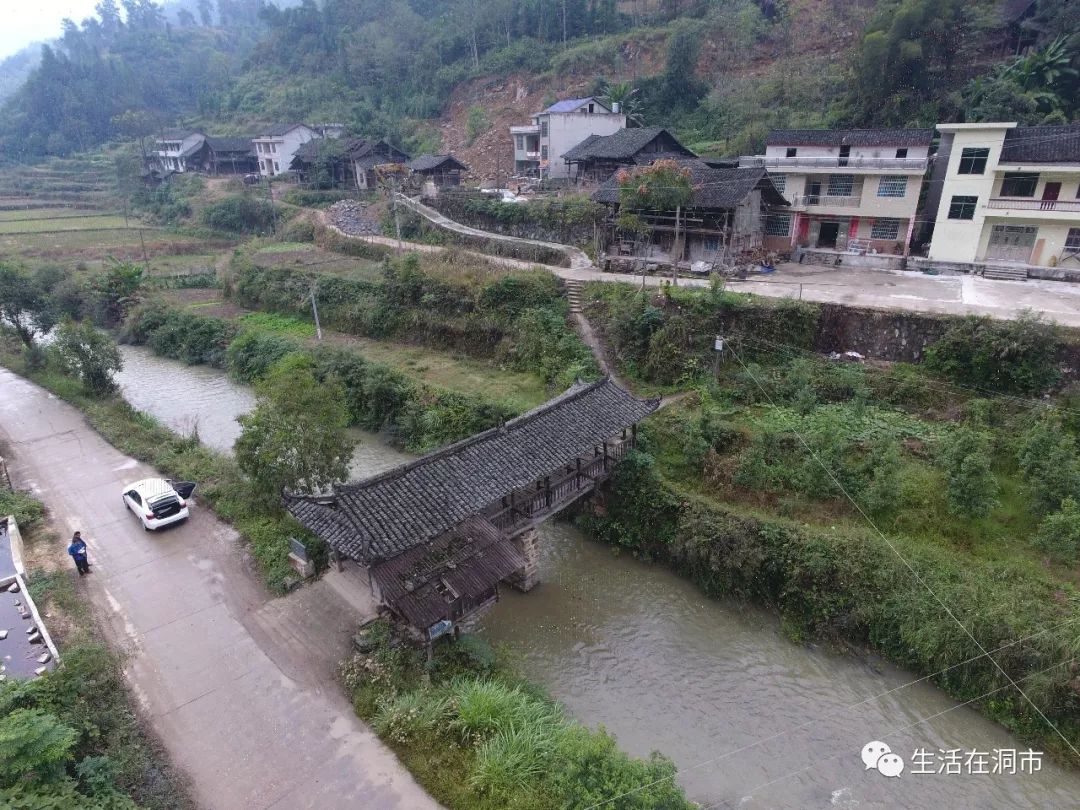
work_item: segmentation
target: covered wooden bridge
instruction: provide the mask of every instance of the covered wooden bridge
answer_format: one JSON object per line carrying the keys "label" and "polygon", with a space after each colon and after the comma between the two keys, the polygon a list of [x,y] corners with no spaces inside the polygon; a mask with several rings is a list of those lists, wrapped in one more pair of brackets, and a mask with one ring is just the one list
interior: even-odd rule
{"label": "covered wooden bridge", "polygon": [[433,452],[407,464],[366,480],[341,485],[327,496],[286,496],[286,508],[302,523],[323,538],[335,552],[368,567],[380,601],[431,638],[451,629],[461,620],[498,598],[498,585],[503,579],[526,591],[536,583],[538,553],[535,526],[596,488],[635,443],[636,423],[656,409],[660,400],[640,400],[606,378],[594,383],[576,385],[553,400],[502,425]]}

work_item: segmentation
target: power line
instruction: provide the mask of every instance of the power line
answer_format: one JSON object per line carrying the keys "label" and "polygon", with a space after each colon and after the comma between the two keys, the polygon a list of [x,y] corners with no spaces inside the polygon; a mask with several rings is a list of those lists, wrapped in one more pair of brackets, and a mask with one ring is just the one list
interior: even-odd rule
{"label": "power line", "polygon": [[[1072,752],[1080,759],[1080,751],[1041,710],[982,645],[919,573],[910,562],[885,535],[844,487],[829,467],[823,462],[798,429],[791,430],[809,454],[860,515],[915,578],[980,651],[985,654],[998,671],[1003,675],[1046,724],[1055,732]],[[758,386],[774,410],[782,414],[782,410],[777,407],[768,392],[753,373],[747,367],[738,353],[731,349],[732,354],[743,369]]]}

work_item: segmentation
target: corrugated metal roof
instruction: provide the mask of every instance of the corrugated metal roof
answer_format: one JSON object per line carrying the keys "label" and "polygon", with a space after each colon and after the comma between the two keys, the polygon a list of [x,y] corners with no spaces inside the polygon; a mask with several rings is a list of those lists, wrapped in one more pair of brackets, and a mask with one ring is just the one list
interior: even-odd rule
{"label": "corrugated metal roof", "polygon": [[581,107],[591,102],[604,108],[604,110],[610,112],[610,108],[605,103],[600,101],[594,97],[560,100],[543,110],[541,114],[546,113],[564,113],[573,112],[577,110]]}

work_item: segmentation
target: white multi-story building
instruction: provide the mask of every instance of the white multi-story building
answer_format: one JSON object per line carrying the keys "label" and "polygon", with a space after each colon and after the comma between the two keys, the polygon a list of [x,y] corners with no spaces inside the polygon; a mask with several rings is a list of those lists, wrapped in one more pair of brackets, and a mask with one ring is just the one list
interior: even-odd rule
{"label": "white multi-story building", "polygon": [[169,129],[163,131],[155,142],[154,151],[150,159],[161,170],[183,173],[197,168],[197,164],[206,147],[206,135],[198,131],[179,129]]}
{"label": "white multi-story building", "polygon": [[533,116],[532,124],[509,127],[514,144],[514,170],[516,174],[551,179],[568,179],[571,173],[569,166],[561,157],[591,135],[603,136],[610,135],[626,127],[626,116],[618,110],[617,105],[610,106],[593,97],[559,101]]}
{"label": "white multi-story building", "polygon": [[1009,264],[1080,269],[1080,125],[1019,127],[1014,123],[939,124],[941,139],[932,184],[941,187],[934,194],[937,209],[928,258],[934,261],[982,264]]}
{"label": "white multi-story building", "polygon": [[792,204],[789,212],[772,212],[766,224],[767,243],[774,249],[797,247],[840,251],[855,250],[895,255],[907,255],[933,135],[933,129],[879,129],[836,130],[808,129],[804,130],[775,130],[767,137],[765,155],[740,158],[740,166],[765,166],[776,189]]}
{"label": "white multi-story building", "polygon": [[311,128],[303,124],[274,125],[265,129],[252,141],[261,176],[269,177],[289,171],[298,148],[303,144],[321,136]]}

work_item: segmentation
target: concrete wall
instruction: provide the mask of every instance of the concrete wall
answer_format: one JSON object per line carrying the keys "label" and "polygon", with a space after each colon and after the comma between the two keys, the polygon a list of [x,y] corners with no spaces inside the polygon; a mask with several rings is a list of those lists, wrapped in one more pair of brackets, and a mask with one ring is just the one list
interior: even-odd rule
{"label": "concrete wall", "polygon": [[[989,124],[984,126],[970,125],[947,125],[939,128],[947,134],[951,132],[952,139],[933,236],[928,253],[929,258],[936,260],[968,262],[976,260],[985,218],[986,204],[992,193],[996,180],[994,170],[1000,156],[1005,133],[1011,124]],[[980,175],[962,175],[957,172],[964,147],[985,147],[989,149],[986,170]],[[951,199],[957,195],[978,197],[975,214],[972,220],[948,219]]]}
{"label": "concrete wall", "polygon": [[[851,146],[850,158],[896,158],[896,152],[898,148],[907,148],[907,158],[912,159],[920,158],[924,159],[928,157],[929,151],[929,146],[921,146],[899,147],[895,145],[888,146]],[[840,154],[839,146],[808,146],[793,144],[789,145],[797,149],[797,157],[839,158]],[[787,153],[788,145],[766,146],[765,155],[770,158],[784,158]]]}
{"label": "concrete wall", "polygon": [[[303,144],[318,137],[316,133],[305,126],[300,126],[279,137],[255,139],[253,147],[258,160],[260,173],[264,176],[272,176],[290,171],[291,164],[298,148]],[[269,146],[270,152],[260,151],[260,142],[264,150]]]}
{"label": "concrete wall", "polygon": [[568,166],[561,156],[591,135],[610,135],[626,127],[626,115],[619,113],[596,113],[592,114],[577,112],[573,113],[553,113],[541,115],[540,120],[548,119],[548,135],[540,139],[541,147],[548,146],[548,165],[544,172],[544,176],[554,179],[565,179],[571,176]]}

